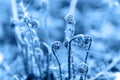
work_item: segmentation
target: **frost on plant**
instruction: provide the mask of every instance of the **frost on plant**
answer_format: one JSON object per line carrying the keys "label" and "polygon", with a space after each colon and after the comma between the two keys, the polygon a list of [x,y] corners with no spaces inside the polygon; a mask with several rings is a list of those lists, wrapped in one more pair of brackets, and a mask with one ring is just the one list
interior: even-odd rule
{"label": "frost on plant", "polygon": [[68,16],[67,14],[65,18],[66,24],[65,37],[65,39],[69,41],[72,36],[73,38],[75,31],[75,23],[76,23],[74,19],[73,15],[68,14]]}
{"label": "frost on plant", "polygon": [[120,33],[120,10],[119,12],[120,6],[120,0],[0,0],[0,58],[0,80],[120,80],[119,76],[120,72],[120,39],[119,35]]}

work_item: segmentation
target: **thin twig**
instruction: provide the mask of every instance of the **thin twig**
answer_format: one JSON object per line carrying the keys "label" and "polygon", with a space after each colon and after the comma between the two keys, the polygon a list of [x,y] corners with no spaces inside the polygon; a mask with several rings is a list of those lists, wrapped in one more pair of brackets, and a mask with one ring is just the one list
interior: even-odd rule
{"label": "thin twig", "polygon": [[114,67],[119,61],[120,63],[120,55],[119,57],[115,57],[113,58],[113,62],[109,65],[106,67],[106,69],[98,73],[97,74],[95,77],[90,78],[90,80],[94,80],[101,76],[102,74],[103,76],[106,72],[107,71]]}

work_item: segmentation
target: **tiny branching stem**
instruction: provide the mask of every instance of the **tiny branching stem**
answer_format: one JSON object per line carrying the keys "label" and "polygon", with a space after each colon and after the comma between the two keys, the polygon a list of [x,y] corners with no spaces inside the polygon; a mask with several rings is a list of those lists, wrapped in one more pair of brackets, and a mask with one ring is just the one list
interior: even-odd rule
{"label": "tiny branching stem", "polygon": [[28,10],[30,6],[34,3],[34,0],[33,0],[26,6],[26,10]]}
{"label": "tiny branching stem", "polygon": [[22,0],[21,1],[20,5],[24,13],[26,12],[26,8],[25,8]]}

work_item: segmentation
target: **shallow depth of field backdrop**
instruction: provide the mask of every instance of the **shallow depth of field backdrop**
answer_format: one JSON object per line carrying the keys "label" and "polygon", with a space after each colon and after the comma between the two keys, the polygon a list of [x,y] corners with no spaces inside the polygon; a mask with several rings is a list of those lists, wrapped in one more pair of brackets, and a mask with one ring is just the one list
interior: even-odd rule
{"label": "shallow depth of field backdrop", "polygon": [[[120,0],[0,0],[0,80],[120,80]],[[84,39],[86,35],[88,39],[88,43],[80,41]],[[84,49],[88,44],[89,42],[91,45],[89,50]],[[84,59],[88,53],[86,61]],[[71,39],[71,44],[70,42]]]}

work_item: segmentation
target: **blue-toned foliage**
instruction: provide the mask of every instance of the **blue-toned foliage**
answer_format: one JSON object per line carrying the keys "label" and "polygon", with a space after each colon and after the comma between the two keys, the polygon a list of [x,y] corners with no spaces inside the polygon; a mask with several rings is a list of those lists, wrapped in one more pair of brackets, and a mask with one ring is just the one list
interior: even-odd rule
{"label": "blue-toned foliage", "polygon": [[120,80],[120,22],[120,0],[0,0],[0,80]]}

